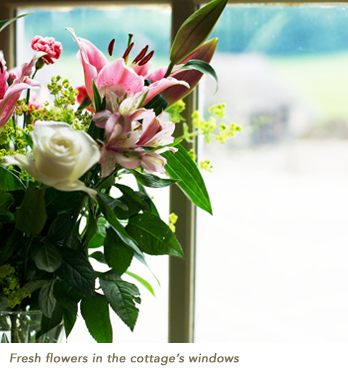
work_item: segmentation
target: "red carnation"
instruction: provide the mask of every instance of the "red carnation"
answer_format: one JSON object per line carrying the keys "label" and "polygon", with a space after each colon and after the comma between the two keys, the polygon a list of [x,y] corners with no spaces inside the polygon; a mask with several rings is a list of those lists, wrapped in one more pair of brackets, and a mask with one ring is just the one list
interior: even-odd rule
{"label": "red carnation", "polygon": [[54,39],[53,37],[46,37],[44,38],[40,36],[35,36],[32,40],[31,44],[31,48],[36,51],[41,51],[47,53],[47,55],[43,55],[42,60],[47,64],[54,64],[54,63],[53,59],[57,59],[60,57],[62,50],[62,44]]}

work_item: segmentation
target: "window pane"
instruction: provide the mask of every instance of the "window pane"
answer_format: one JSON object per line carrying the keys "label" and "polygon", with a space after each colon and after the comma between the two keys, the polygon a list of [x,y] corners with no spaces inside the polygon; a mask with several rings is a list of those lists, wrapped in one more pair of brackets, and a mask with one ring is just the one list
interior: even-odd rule
{"label": "window pane", "polygon": [[224,102],[228,105],[226,123],[234,122],[242,126],[242,131],[224,145],[213,142],[210,146],[200,145],[200,160],[209,159],[214,166],[213,174],[205,174],[213,205],[214,217],[198,211],[198,227],[196,289],[196,342],[348,342],[348,300],[346,294],[348,274],[346,266],[348,237],[346,229],[348,198],[347,194],[348,174],[348,77],[346,70],[348,59],[348,8],[343,6],[328,7],[312,6],[285,7],[281,6],[228,6],[212,35],[221,38],[213,64],[220,77],[219,92],[214,96],[215,82],[207,78],[200,91],[202,112],[207,116],[209,105]]}
{"label": "window pane", "polygon": [[[68,78],[72,86],[77,87],[84,84],[83,70],[79,62],[76,58],[78,47],[64,27],[70,27],[74,28],[76,35],[89,40],[93,43],[109,57],[107,52],[110,41],[115,37],[114,59],[121,57],[127,48],[128,34],[132,32],[135,45],[130,57],[135,57],[145,45],[149,45],[149,50],[155,50],[155,56],[152,62],[152,70],[167,63],[170,45],[171,9],[167,6],[138,6],[116,7],[104,9],[82,8],[53,10],[33,9],[20,9],[19,13],[35,12],[17,22],[17,45],[18,65],[30,61],[34,52],[30,48],[31,39],[36,35],[53,37],[63,43],[63,52],[61,58],[53,65],[46,66],[38,72],[36,79],[44,85],[50,82],[52,76],[60,75],[64,78]],[[161,284],[160,287],[150,271],[140,263],[134,260],[129,270],[139,275],[150,282],[156,292],[156,298],[129,276],[123,276],[127,281],[137,284],[140,290],[142,300],[139,317],[133,333],[123,323],[113,311],[110,312],[114,334],[114,342],[167,342],[168,288],[168,257],[147,257],[148,263]],[[162,218],[166,221],[169,211],[169,194],[168,189],[156,189],[156,191],[147,191],[152,195]],[[75,328],[69,338],[69,343],[95,342],[89,334],[82,318],[78,318]],[[99,265],[100,271],[104,267]],[[151,25],[156,24],[157,29]]]}

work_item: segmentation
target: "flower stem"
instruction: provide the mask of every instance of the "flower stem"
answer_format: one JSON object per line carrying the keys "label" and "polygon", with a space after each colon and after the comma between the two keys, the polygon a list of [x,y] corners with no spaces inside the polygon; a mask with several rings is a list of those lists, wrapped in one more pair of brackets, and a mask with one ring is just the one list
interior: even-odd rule
{"label": "flower stem", "polygon": [[165,74],[164,78],[167,78],[171,73],[173,69],[173,68],[175,65],[174,63],[170,62],[170,63]]}

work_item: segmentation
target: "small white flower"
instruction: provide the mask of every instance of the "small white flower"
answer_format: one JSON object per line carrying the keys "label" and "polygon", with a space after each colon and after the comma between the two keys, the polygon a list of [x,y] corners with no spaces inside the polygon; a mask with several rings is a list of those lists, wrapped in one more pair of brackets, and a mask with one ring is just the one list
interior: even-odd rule
{"label": "small white flower", "polygon": [[30,133],[33,140],[33,152],[26,155],[18,154],[11,156],[3,157],[3,165],[19,165],[38,181],[44,184],[55,188],[61,191],[83,191],[94,197],[97,192],[93,189],[86,187],[84,183],[78,180],[86,171],[99,161],[100,157],[100,151],[98,145],[86,132],[73,130],[70,125],[61,122],[47,121],[36,121],[34,130]]}

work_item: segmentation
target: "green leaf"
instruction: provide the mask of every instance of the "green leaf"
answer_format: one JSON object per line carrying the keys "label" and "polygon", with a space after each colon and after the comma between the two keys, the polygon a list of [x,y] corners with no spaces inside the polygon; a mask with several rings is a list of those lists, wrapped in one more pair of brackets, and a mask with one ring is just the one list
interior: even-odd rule
{"label": "green leaf", "polygon": [[204,61],[200,60],[190,60],[181,67],[180,70],[185,69],[196,70],[200,72],[210,76],[215,80],[217,85],[214,93],[216,93],[218,89],[218,77],[213,67],[208,63]]}
{"label": "green leaf", "polygon": [[135,177],[138,182],[142,185],[147,187],[156,188],[161,188],[169,186],[177,182],[179,180],[173,179],[164,179],[148,173],[140,173],[139,171],[135,170],[130,170],[130,171]]}
{"label": "green leaf", "polygon": [[102,101],[97,87],[95,84],[94,79],[93,81],[93,90],[95,106],[95,112],[97,113],[103,110],[105,110],[106,104],[106,98],[104,97]]}
{"label": "green leaf", "polygon": [[60,280],[55,283],[54,288],[54,295],[58,303],[65,309],[75,314],[76,316],[77,312],[77,304],[83,297],[83,295],[75,289],[68,284],[67,282]]}
{"label": "green leaf", "polygon": [[61,266],[56,270],[56,274],[74,288],[75,288],[80,292],[85,295],[93,295],[95,288],[95,275],[94,271],[87,258],[79,252],[73,249],[61,247],[61,253],[63,257],[63,261]]}
{"label": "green leaf", "polygon": [[48,244],[43,244],[39,249],[34,258],[35,263],[38,269],[46,271],[50,273],[54,272],[61,266],[62,262],[62,256],[60,252],[60,248],[58,248],[52,245]]}
{"label": "green leaf", "polygon": [[36,338],[40,337],[44,334],[48,332],[62,322],[63,316],[63,309],[60,305],[56,304],[56,306],[52,314],[51,318],[46,317],[43,313],[41,323],[41,329],[37,334]]}
{"label": "green leaf", "polygon": [[6,243],[4,247],[0,247],[2,248],[0,252],[0,265],[2,265],[14,254],[21,248],[24,241],[23,233],[16,229],[14,229],[11,234]]}
{"label": "green leaf", "polygon": [[108,302],[105,296],[96,293],[92,296],[87,296],[82,299],[81,304],[81,313],[84,319],[89,332],[95,340],[99,343],[112,343],[112,328],[110,320]]}
{"label": "green leaf", "polygon": [[100,217],[96,225],[97,225],[97,227],[92,238],[89,243],[88,247],[90,248],[94,248],[101,247],[104,243],[104,242],[106,235],[106,227],[108,224],[106,220],[104,218]]}
{"label": "green leaf", "polygon": [[63,212],[66,213],[72,213],[80,201],[81,196],[85,196],[80,192],[67,192],[59,191],[51,187],[45,190],[45,201],[47,208],[47,212],[49,217],[53,216],[57,213]]}
{"label": "green leaf", "polygon": [[142,253],[138,247],[137,246],[135,242],[128,234],[125,229],[118,220],[116,216],[109,206],[107,204],[108,198],[105,194],[99,193],[97,195],[97,199],[101,210],[107,220],[123,242],[129,246],[140,255],[142,255]]}
{"label": "green leaf", "polygon": [[73,221],[70,215],[66,213],[62,213],[57,216],[53,221],[48,231],[46,241],[54,244],[65,239],[69,234],[72,226],[73,225]]}
{"label": "green leaf", "polygon": [[167,163],[165,169],[168,174],[171,178],[179,179],[180,180],[177,184],[191,201],[197,206],[211,214],[212,214],[212,209],[208,193],[202,176],[196,164],[187,152],[181,145],[177,145],[178,151],[175,153],[168,151],[161,154],[163,156],[167,159]]}
{"label": "green leaf", "polygon": [[69,336],[75,324],[76,320],[76,314],[72,313],[72,312],[65,309],[63,309],[63,314],[65,333],[67,339]]}
{"label": "green leaf", "polygon": [[157,116],[160,114],[167,108],[168,104],[168,103],[164,97],[160,94],[158,94],[148,102],[145,106],[146,109],[153,109],[155,113],[156,117]]}
{"label": "green leaf", "polygon": [[107,264],[107,262],[106,262],[104,254],[100,251],[96,251],[89,255],[90,258],[93,258],[99,262],[105,264]]}
{"label": "green leaf", "polygon": [[19,209],[16,214],[16,228],[25,233],[36,235],[34,234],[40,234],[46,222],[47,217],[44,196],[44,190],[33,187],[29,187],[26,192],[25,196],[21,205]]}
{"label": "green leaf", "polygon": [[53,312],[55,308],[56,304],[56,299],[54,295],[53,291],[55,280],[49,280],[45,282],[45,283],[42,287],[39,294],[39,304],[40,308],[44,315],[48,318],[52,318]]}
{"label": "green leaf", "polygon": [[138,281],[140,283],[156,298],[155,293],[151,285],[151,284],[141,277],[136,274],[129,271],[127,271],[124,273],[132,277]]}
{"label": "green leaf", "polygon": [[0,166],[0,188],[6,191],[24,190],[27,188],[26,187],[19,177],[6,168],[2,166]]}
{"label": "green leaf", "polygon": [[157,216],[159,216],[158,210],[157,209],[155,205],[150,197],[147,192],[145,188],[138,182],[138,186],[140,193],[142,193],[143,198],[145,202],[146,202],[151,213]]}
{"label": "green leaf", "polygon": [[93,208],[94,206],[93,204],[89,199],[88,204],[88,217],[87,228],[85,236],[85,243],[84,243],[87,247],[88,248],[91,240],[95,234],[97,230],[97,224]]}
{"label": "green leaf", "polygon": [[107,263],[117,274],[121,275],[127,270],[130,265],[134,255],[134,250],[124,243],[113,229],[109,228],[107,231],[107,235],[105,239],[104,245],[104,249],[105,259]]}
{"label": "green leaf", "polygon": [[123,210],[121,207],[115,207],[114,211],[118,219],[128,219],[132,216],[138,213],[142,210],[148,210],[148,206],[141,196],[140,197],[137,193],[127,186],[121,185],[114,185],[122,192],[123,196],[119,199],[127,208],[127,210]]}
{"label": "green leaf", "polygon": [[159,217],[149,213],[143,213],[145,214],[140,214],[130,219],[126,229],[129,234],[135,239],[140,249],[147,254],[156,255],[172,255],[184,258],[184,255],[180,245],[175,236],[167,224],[162,221]]}
{"label": "green leaf", "polygon": [[18,19],[28,15],[34,14],[32,13],[28,13],[26,14],[25,14],[15,17],[14,18],[0,21],[0,32],[6,27],[10,24]]}
{"label": "green leaf", "polygon": [[139,310],[134,303],[139,303],[140,305],[141,300],[139,296],[140,294],[138,288],[134,285],[120,279],[116,280],[108,281],[99,278],[100,284],[105,295],[111,307],[127,326],[133,331],[138,316]]}
{"label": "green leaf", "polygon": [[34,291],[35,291],[42,287],[46,282],[45,280],[33,280],[25,284],[25,286],[24,286],[31,295]]}

